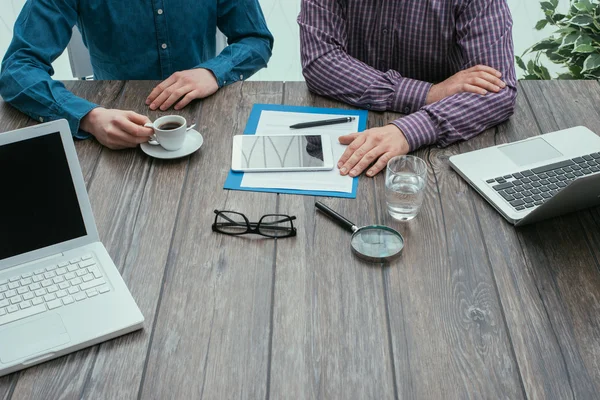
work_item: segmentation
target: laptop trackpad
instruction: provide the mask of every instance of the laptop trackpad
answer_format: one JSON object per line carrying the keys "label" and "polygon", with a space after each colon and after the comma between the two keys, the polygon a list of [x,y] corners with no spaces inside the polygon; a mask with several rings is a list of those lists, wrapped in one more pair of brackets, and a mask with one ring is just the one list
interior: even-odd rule
{"label": "laptop trackpad", "polygon": [[510,144],[497,147],[503,153],[517,165],[522,166],[536,163],[561,156],[563,155],[545,140],[541,138],[536,138],[519,143]]}
{"label": "laptop trackpad", "polygon": [[0,359],[2,363],[6,363],[33,355],[71,341],[62,320],[58,314],[52,314],[31,322],[28,322],[18,326],[5,329],[0,331]]}

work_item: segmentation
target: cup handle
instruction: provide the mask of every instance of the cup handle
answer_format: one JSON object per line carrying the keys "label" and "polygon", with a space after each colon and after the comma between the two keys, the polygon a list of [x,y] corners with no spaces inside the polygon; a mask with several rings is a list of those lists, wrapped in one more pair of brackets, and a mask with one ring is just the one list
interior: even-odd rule
{"label": "cup handle", "polygon": [[[153,145],[160,145],[157,138],[155,134],[153,134],[152,136],[151,134],[149,141],[148,139],[148,144]],[[153,123],[147,123],[143,126],[145,127],[152,128],[154,128],[154,127]]]}

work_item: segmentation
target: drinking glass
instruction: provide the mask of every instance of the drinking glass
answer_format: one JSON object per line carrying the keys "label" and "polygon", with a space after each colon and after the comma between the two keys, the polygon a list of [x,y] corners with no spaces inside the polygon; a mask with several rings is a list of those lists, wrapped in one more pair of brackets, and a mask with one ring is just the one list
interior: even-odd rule
{"label": "drinking glass", "polygon": [[394,157],[388,161],[386,172],[386,188],[385,193],[388,212],[395,219],[401,221],[407,221],[413,219],[418,213],[421,207],[427,182],[427,166],[425,161],[417,157],[408,155]]}

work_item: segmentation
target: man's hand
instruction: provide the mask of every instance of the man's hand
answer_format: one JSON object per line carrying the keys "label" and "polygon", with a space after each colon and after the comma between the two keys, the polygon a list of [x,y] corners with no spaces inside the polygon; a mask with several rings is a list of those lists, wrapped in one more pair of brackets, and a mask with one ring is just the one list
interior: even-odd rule
{"label": "man's hand", "polygon": [[468,92],[485,95],[489,92],[497,93],[507,85],[501,79],[502,73],[490,67],[482,65],[478,65],[459,72],[440,83],[432,86],[426,98],[426,104],[431,104],[440,100],[458,93]]}
{"label": "man's hand", "polygon": [[341,175],[349,175],[353,177],[357,176],[373,162],[378,158],[377,162],[368,170],[367,175],[371,177],[375,175],[387,166],[387,162],[393,157],[399,155],[408,153],[409,149],[408,143],[402,131],[392,123],[383,127],[369,129],[361,133],[355,133],[339,137],[340,144],[350,144],[337,163]]}
{"label": "man's hand", "polygon": [[148,117],[136,113],[132,111],[126,111],[114,109],[107,109],[99,107],[90,111],[80,122],[80,128],[96,137],[99,142],[105,146],[112,149],[120,149],[134,147],[141,143],[146,142],[153,133],[153,129],[142,126],[146,123],[151,122]]}
{"label": "man's hand", "polygon": [[181,109],[190,103],[192,100],[207,97],[215,93],[218,89],[218,84],[216,79],[212,72],[206,69],[199,68],[174,73],[167,79],[154,88],[146,100],[146,104],[149,105],[151,110],[159,109],[165,111],[178,101],[179,101],[174,107],[175,111]]}

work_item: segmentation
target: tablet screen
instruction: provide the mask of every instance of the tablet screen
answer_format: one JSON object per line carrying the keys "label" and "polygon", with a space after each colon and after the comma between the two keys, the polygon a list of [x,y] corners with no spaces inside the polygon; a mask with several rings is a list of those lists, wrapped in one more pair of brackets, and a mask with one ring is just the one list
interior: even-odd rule
{"label": "tablet screen", "polygon": [[311,168],[324,166],[323,152],[323,148],[320,135],[243,135],[241,149],[242,153],[241,158],[241,162],[242,168]]}

